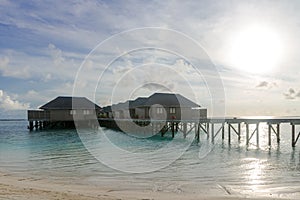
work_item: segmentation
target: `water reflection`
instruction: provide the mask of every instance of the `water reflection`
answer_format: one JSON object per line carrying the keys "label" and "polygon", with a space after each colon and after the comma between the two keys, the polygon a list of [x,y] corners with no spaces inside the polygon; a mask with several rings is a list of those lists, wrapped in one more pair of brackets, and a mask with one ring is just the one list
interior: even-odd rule
{"label": "water reflection", "polygon": [[290,169],[292,170],[296,170],[300,172],[300,151],[298,151],[294,149],[291,153],[290,164]]}
{"label": "water reflection", "polygon": [[266,160],[262,160],[255,158],[246,158],[244,159],[246,163],[243,167],[245,171],[245,178],[248,184],[253,190],[257,189],[257,186],[263,184],[264,182],[263,178],[264,176],[264,172]]}

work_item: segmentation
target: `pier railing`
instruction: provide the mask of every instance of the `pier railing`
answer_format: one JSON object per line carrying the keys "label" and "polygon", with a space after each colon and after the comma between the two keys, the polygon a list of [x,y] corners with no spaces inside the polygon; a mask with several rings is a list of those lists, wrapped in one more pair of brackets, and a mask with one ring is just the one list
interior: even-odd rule
{"label": "pier railing", "polygon": [[[300,137],[300,133],[299,129],[300,125],[300,117],[296,118],[292,117],[284,117],[280,118],[203,118],[187,120],[169,119],[164,120],[146,119],[124,119],[102,118],[98,118],[99,125],[109,128],[120,129],[119,124],[129,129],[136,126],[130,126],[132,122],[140,126],[149,126],[153,127],[153,131],[159,129],[162,136],[168,131],[172,131],[172,137],[174,137],[175,132],[181,131],[184,138],[193,131],[195,132],[195,138],[199,140],[200,131],[204,132],[211,141],[214,142],[216,137],[221,134],[222,140],[225,140],[225,128],[227,128],[227,136],[228,142],[230,145],[232,136],[237,136],[239,142],[243,133],[245,133],[245,137],[246,145],[249,145],[252,139],[256,138],[256,145],[259,146],[259,142],[260,136],[259,127],[261,123],[266,123],[268,126],[268,145],[271,146],[272,137],[276,137],[278,144],[280,141],[280,128],[281,124],[291,124],[291,141],[292,147],[295,147]],[[31,130],[35,127],[44,127],[45,123],[51,126],[58,123],[63,122],[73,123],[73,117],[68,115],[69,118],[64,117],[63,120],[51,122],[51,116],[49,111],[32,110],[28,110],[29,129]],[[88,122],[92,119],[90,115],[83,119]],[[245,130],[242,131],[241,124],[245,125]]]}
{"label": "pier railing", "polygon": [[[199,130],[203,131],[207,136],[207,138],[211,138],[211,141],[214,142],[215,138],[221,133],[223,141],[225,138],[225,126],[227,126],[228,142],[230,145],[231,141],[232,133],[238,137],[238,141],[240,141],[242,133],[241,126],[243,123],[246,127],[245,132],[245,137],[246,145],[249,145],[254,135],[256,135],[256,145],[259,146],[259,137],[260,139],[259,127],[260,123],[266,123],[268,126],[268,145],[271,147],[272,135],[275,135],[278,143],[280,142],[280,125],[284,123],[287,124],[287,123],[291,125],[291,141],[292,147],[295,147],[297,142],[300,137],[300,132],[296,130],[296,126],[300,126],[300,118],[292,118],[284,117],[280,118],[204,118],[188,120],[178,120],[174,119],[160,120],[138,119],[122,119],[102,118],[98,119],[100,125],[117,126],[114,122],[118,122],[125,123],[130,121],[139,124],[148,124],[152,123],[154,128],[156,123],[165,123],[165,128],[161,130],[171,130],[173,138],[175,130],[182,130],[184,138],[188,134],[194,130],[195,132],[195,138],[199,141]],[[254,129],[250,129],[250,126],[255,126]],[[162,136],[166,133],[161,131]],[[215,126],[218,125],[218,128]]]}

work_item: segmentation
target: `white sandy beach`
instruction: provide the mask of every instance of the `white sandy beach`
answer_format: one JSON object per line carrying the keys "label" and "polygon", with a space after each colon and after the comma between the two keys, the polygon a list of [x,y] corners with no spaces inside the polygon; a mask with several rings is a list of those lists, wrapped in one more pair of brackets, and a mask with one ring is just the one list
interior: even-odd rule
{"label": "white sandy beach", "polygon": [[164,192],[160,191],[132,189],[128,190],[121,189],[116,185],[108,185],[104,187],[96,186],[88,186],[75,184],[51,183],[41,179],[19,177],[5,173],[0,173],[0,200],[23,200],[27,199],[34,200],[91,200],[99,199],[108,200],[133,199],[146,200],[158,199],[163,200],[173,199],[175,200],[186,199],[204,199],[208,200],[213,199],[233,199],[235,200],[248,198],[249,199],[279,199],[277,198],[270,198],[260,197],[262,198],[239,196],[226,193],[222,194],[222,191],[215,193],[214,189],[204,189],[201,191],[191,193],[181,192]]}

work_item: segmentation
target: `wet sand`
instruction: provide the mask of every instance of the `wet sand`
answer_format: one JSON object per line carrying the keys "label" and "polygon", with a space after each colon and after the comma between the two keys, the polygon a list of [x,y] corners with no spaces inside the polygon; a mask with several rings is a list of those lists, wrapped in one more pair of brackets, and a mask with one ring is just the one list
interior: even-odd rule
{"label": "wet sand", "polygon": [[200,191],[188,193],[186,192],[170,192],[133,189],[125,190],[116,185],[108,185],[103,187],[97,186],[90,186],[67,183],[69,184],[59,182],[55,183],[49,182],[46,180],[31,178],[19,177],[5,173],[0,173],[0,200],[26,200],[24,199],[36,200],[100,200],[98,199],[109,200],[133,199],[140,200],[166,200],[197,199],[210,200],[214,199],[219,200],[223,199],[228,200],[236,200],[248,198],[251,199],[279,199],[277,198],[258,198],[233,195],[225,191],[220,191],[217,193],[212,189],[204,189]]}

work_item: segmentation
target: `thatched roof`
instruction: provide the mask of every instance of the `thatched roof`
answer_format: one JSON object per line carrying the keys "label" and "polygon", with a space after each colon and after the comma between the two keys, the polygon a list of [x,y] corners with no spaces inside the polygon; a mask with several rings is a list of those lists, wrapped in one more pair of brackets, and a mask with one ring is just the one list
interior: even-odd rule
{"label": "thatched roof", "polygon": [[151,106],[155,104],[159,104],[166,107],[199,107],[201,106],[197,104],[183,96],[179,94],[167,93],[154,93],[154,94],[150,96],[146,102],[145,101],[144,106]]}
{"label": "thatched roof", "polygon": [[106,106],[102,108],[103,110],[103,112],[111,112],[112,110],[111,106]]}
{"label": "thatched roof", "polygon": [[143,106],[148,99],[149,98],[144,97],[140,97],[134,100],[129,102],[129,106],[130,108],[134,108],[138,107]]}
{"label": "thatched roof", "polygon": [[63,110],[82,109],[101,109],[98,105],[94,103],[85,97],[74,97],[64,96],[60,96],[40,107],[40,109],[47,110]]}
{"label": "thatched roof", "polygon": [[127,101],[125,102],[112,105],[113,106],[108,109],[119,110],[126,110],[130,108],[145,107],[149,107],[155,104],[159,104],[165,107],[188,107],[192,108],[196,107],[200,107],[201,106],[197,104],[183,96],[179,94],[167,93],[155,93],[148,97],[140,97],[134,100]]}

